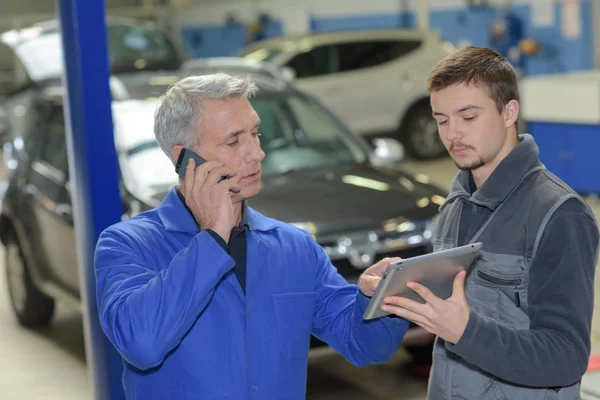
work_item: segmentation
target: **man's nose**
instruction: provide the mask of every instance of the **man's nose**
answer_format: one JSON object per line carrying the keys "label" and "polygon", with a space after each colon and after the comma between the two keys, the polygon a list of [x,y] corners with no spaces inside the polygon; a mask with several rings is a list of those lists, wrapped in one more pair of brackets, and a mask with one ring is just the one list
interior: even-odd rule
{"label": "man's nose", "polygon": [[259,142],[257,140],[253,145],[251,149],[250,156],[251,160],[261,162],[265,157],[265,153],[262,149]]}
{"label": "man's nose", "polygon": [[448,125],[447,130],[445,135],[447,140],[452,141],[458,140],[463,138],[464,133],[462,127],[461,127],[459,122],[454,120],[452,121],[449,120],[447,123]]}

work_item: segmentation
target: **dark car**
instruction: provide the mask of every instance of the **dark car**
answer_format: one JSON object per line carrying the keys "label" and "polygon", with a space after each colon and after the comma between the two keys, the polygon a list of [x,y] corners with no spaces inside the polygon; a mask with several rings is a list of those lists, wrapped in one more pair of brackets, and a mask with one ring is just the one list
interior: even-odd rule
{"label": "dark car", "polygon": [[[439,206],[447,195],[443,190],[433,185],[423,176],[410,174],[397,165],[393,141],[382,139],[374,151],[314,98],[293,88],[282,81],[262,75],[255,76],[260,91],[251,101],[261,119],[261,144],[267,155],[263,163],[263,190],[248,203],[258,211],[307,230],[324,248],[341,274],[353,283],[365,268],[384,257],[397,256],[405,258],[429,252]],[[0,238],[5,246],[9,291],[14,311],[21,324],[34,328],[48,324],[53,314],[55,299],[63,299],[79,307],[80,295],[64,124],[62,87],[50,85],[43,90],[39,99],[29,108],[20,133],[13,142],[13,151],[5,161],[13,170],[4,196],[0,218]],[[178,180],[173,166],[157,145],[152,128],[156,101],[149,96],[129,97],[113,99],[114,136],[118,157],[125,219],[158,205]],[[421,344],[424,336],[418,328],[408,334],[404,344]],[[139,87],[126,80],[114,78],[112,87]]]}

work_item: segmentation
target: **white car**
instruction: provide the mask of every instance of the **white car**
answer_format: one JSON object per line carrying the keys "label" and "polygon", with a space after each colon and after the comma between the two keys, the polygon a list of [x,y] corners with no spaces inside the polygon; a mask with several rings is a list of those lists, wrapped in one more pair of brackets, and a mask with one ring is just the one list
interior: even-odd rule
{"label": "white car", "polygon": [[445,149],[438,137],[437,126],[431,114],[426,84],[428,73],[435,64],[455,48],[444,42],[436,32],[405,29],[325,33],[296,37],[283,37],[259,41],[247,47],[240,55],[246,59],[269,62],[295,74],[294,85],[318,97],[355,131],[363,135],[391,133],[403,142],[407,151],[417,158],[425,159],[445,154]]}

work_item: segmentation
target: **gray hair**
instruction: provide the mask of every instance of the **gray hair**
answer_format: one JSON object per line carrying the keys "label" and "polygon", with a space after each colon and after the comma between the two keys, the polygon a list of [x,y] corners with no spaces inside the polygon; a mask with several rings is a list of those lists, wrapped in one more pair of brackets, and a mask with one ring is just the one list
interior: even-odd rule
{"label": "gray hair", "polygon": [[253,81],[246,77],[234,76],[223,73],[217,73],[212,75],[190,76],[182,79],[169,88],[165,94],[161,96],[160,101],[155,113],[154,131],[158,144],[166,155],[174,162],[172,155],[172,148],[176,145],[181,145],[187,148],[197,148],[198,142],[195,132],[201,124],[204,101],[217,100],[229,100],[241,97],[249,98],[257,92],[257,88]]}

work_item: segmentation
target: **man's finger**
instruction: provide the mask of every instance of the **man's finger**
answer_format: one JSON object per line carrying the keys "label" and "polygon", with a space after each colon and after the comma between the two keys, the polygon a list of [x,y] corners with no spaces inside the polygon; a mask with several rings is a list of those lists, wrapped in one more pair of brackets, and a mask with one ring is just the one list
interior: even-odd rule
{"label": "man's finger", "polygon": [[452,297],[455,298],[465,298],[465,285],[466,271],[464,270],[460,270],[462,271],[458,272],[454,279],[453,284],[453,288]]}
{"label": "man's finger", "polygon": [[230,178],[236,177],[237,173],[236,171],[224,165],[222,166],[215,167],[208,171],[206,178],[206,182],[211,184],[215,184],[220,182],[223,176],[227,176]]}
{"label": "man's finger", "polygon": [[393,258],[385,258],[381,260],[372,266],[368,269],[368,274],[371,275],[375,275],[381,277],[382,277],[389,266],[391,264],[403,260],[400,258],[397,257]]}
{"label": "man's finger", "polygon": [[228,180],[225,180],[218,184],[222,187],[227,188],[227,189],[231,196],[231,194],[237,194],[241,192],[241,188],[238,184]]}
{"label": "man's finger", "polygon": [[401,260],[401,258],[385,258],[381,260],[364,271],[359,279],[359,286],[362,292],[369,297],[372,296],[390,264]]}
{"label": "man's finger", "polygon": [[368,275],[361,278],[362,280],[366,285],[366,289],[371,291],[372,294],[376,289],[378,285],[381,280],[381,278],[374,276],[368,276]]}
{"label": "man's finger", "polygon": [[374,265],[382,265],[386,267],[393,263],[397,262],[402,260],[402,258],[396,257],[387,257],[381,260],[376,264]]}
{"label": "man's finger", "polygon": [[429,289],[422,285],[416,282],[408,282],[407,285],[410,289],[414,291],[428,303],[433,304],[434,304],[439,301],[440,301],[440,299],[432,293]]}
{"label": "man's finger", "polygon": [[420,326],[429,331],[432,329],[431,323],[428,318],[418,313],[412,311],[405,308],[396,306],[390,304],[386,304],[382,306],[382,310],[388,312],[405,319],[415,323]]}
{"label": "man's finger", "polygon": [[194,186],[194,181],[195,177],[194,173],[196,165],[194,158],[189,158],[186,166],[186,170],[184,178],[184,195],[186,199],[192,199],[191,193]]}
{"label": "man's finger", "polygon": [[418,314],[422,315],[426,315],[428,310],[426,305],[404,297],[398,296],[393,296],[387,297],[384,300],[385,305],[389,305],[398,307],[403,308]]}

